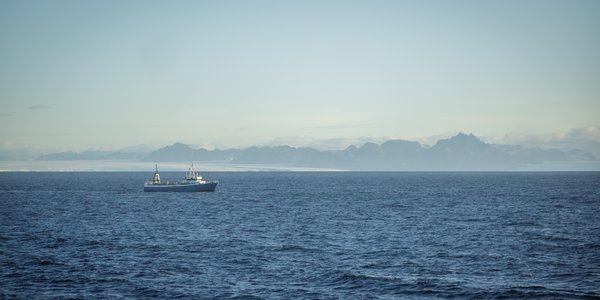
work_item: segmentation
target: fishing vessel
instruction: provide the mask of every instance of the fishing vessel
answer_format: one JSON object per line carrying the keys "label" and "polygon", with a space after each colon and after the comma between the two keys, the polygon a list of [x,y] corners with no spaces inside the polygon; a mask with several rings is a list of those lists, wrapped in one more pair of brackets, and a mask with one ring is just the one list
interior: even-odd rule
{"label": "fishing vessel", "polygon": [[213,192],[218,184],[218,181],[208,180],[203,179],[198,173],[193,163],[189,168],[184,180],[171,182],[169,181],[161,181],[157,165],[155,165],[154,179],[145,181],[144,186],[144,192]]}

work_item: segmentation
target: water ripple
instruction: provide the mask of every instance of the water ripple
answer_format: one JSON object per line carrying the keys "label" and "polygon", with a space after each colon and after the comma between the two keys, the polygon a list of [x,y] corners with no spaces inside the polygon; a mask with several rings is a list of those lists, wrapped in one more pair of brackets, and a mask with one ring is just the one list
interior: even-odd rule
{"label": "water ripple", "polygon": [[292,299],[489,298],[536,298],[587,299],[600,297],[600,197],[600,173],[229,173],[209,174],[221,181],[218,192],[201,194],[143,193],[140,184],[147,174],[137,173],[0,173],[0,298],[44,299],[127,298],[263,299],[268,298]]}

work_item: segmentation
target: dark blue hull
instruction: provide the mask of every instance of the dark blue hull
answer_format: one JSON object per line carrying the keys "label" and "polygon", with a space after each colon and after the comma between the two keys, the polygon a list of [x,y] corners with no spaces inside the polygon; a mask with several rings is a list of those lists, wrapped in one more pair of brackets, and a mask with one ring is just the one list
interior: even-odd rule
{"label": "dark blue hull", "polygon": [[192,184],[148,184],[144,185],[144,192],[211,192],[215,191],[216,187],[218,183],[216,182],[206,182],[208,183]]}

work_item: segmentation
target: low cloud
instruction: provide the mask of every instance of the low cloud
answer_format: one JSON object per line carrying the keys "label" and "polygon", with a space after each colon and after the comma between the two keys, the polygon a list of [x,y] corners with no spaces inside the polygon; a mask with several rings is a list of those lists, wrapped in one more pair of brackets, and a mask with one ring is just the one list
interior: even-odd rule
{"label": "low cloud", "polygon": [[563,136],[563,138],[569,139],[584,140],[589,141],[600,142],[600,127],[591,126],[590,127],[582,128],[571,129],[568,133]]}
{"label": "low cloud", "polygon": [[52,109],[52,107],[47,105],[33,105],[28,107],[29,110],[37,110]]}
{"label": "low cloud", "polygon": [[519,133],[507,134],[501,141],[501,143],[508,144],[518,144],[533,147],[556,148],[569,150],[570,149],[577,149],[586,150],[591,152],[600,157],[600,127],[590,126],[589,127],[579,128],[574,128],[569,130],[547,134],[536,135],[518,134]]}
{"label": "low cloud", "polygon": [[508,134],[504,137],[503,142],[508,143],[551,143],[588,142],[600,142],[600,128],[593,126],[582,128],[574,128],[567,131],[556,132],[551,134],[533,135],[522,134],[516,133]]}

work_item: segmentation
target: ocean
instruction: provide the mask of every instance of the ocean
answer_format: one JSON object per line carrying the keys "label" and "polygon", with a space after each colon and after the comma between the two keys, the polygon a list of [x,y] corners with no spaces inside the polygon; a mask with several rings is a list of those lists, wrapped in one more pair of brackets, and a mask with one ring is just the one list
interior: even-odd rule
{"label": "ocean", "polygon": [[[477,173],[361,172],[214,172],[203,175],[221,181],[215,193],[143,193],[141,184],[153,174],[148,172],[1,172],[0,180],[0,299],[156,298],[235,299],[379,299],[416,298],[536,298],[581,299],[600,298],[600,172]],[[161,173],[162,180],[182,179],[183,173]]]}

